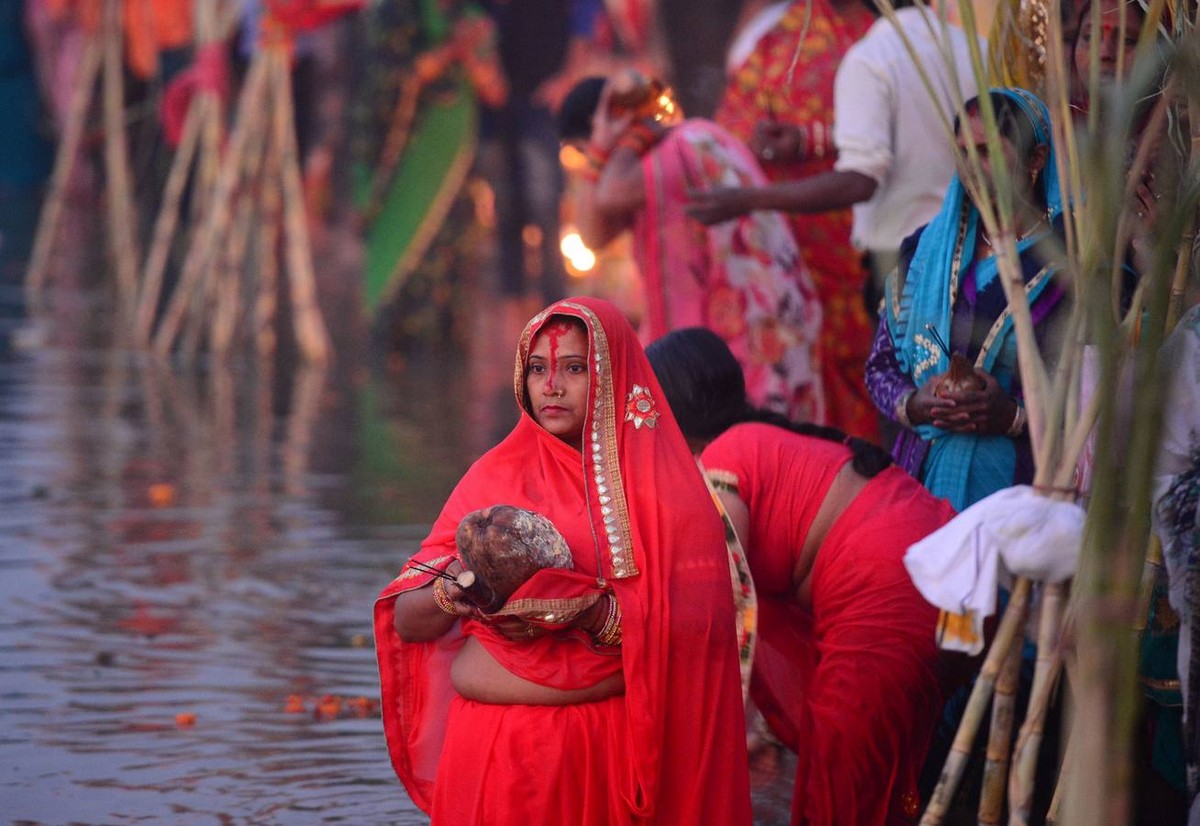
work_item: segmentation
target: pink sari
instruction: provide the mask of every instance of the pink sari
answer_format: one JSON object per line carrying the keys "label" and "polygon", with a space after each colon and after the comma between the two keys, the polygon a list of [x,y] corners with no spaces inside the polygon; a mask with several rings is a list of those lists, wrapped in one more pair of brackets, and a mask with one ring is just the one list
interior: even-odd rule
{"label": "pink sari", "polygon": [[704,326],[721,335],[744,368],[748,395],[754,404],[781,412],[793,419],[825,423],[825,401],[819,370],[820,303],[785,217],[777,212],[754,212],[737,219],[707,227],[685,214],[689,191],[722,186],[765,186],[767,179],[745,146],[713,122],[694,118],[674,127],[641,159],[647,202],[634,224],[634,254],[646,284],[648,317],[641,336],[647,343],[672,330],[690,326]]}

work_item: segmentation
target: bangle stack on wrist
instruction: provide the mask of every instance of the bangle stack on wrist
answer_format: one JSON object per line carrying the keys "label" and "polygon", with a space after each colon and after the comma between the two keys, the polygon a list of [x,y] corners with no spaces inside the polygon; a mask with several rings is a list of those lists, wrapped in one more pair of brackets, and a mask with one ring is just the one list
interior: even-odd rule
{"label": "bangle stack on wrist", "polygon": [[599,632],[592,634],[594,641],[600,646],[619,646],[622,641],[621,613],[619,604],[614,595],[606,594],[608,601],[608,607],[604,623]]}
{"label": "bangle stack on wrist", "polygon": [[435,577],[433,584],[433,597],[436,604],[443,612],[457,617],[459,614],[457,607],[447,592],[446,580],[441,577]]}

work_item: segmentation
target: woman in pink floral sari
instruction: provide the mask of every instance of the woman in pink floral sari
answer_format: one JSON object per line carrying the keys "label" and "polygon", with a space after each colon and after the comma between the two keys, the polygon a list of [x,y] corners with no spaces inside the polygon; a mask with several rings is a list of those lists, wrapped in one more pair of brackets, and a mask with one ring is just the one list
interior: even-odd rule
{"label": "woman in pink floral sari", "polygon": [[562,140],[578,142],[589,158],[591,185],[583,188],[578,217],[581,234],[590,248],[599,249],[624,230],[632,230],[634,255],[646,287],[647,317],[640,332],[644,343],[654,340],[674,329],[702,325],[721,335],[741,363],[752,402],[796,419],[825,423],[825,403],[819,371],[820,303],[787,221],[780,213],[756,212],[707,228],[684,212],[690,191],[720,186],[746,186],[765,181],[764,174],[745,145],[710,120],[691,119],[672,125],[668,106],[654,114],[614,112],[612,83],[593,77],[579,83],[565,101],[559,121]]}

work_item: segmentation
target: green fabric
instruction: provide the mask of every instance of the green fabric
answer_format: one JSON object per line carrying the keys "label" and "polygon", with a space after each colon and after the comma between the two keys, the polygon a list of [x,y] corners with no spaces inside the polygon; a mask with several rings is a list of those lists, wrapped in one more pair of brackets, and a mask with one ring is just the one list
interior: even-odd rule
{"label": "green fabric", "polygon": [[[462,180],[449,180],[450,174],[468,163],[476,131],[476,106],[474,96],[464,82],[455,90],[423,105],[392,180],[381,201],[380,208],[366,235],[366,255],[363,296],[367,312],[373,315],[395,290],[419,260],[424,251],[414,244],[427,244],[448,207]],[[369,190],[370,170],[360,167],[356,172],[356,198],[361,204]],[[432,214],[437,207],[441,207],[442,215]],[[431,230],[426,221],[435,223]],[[443,193],[450,187],[454,192]]]}

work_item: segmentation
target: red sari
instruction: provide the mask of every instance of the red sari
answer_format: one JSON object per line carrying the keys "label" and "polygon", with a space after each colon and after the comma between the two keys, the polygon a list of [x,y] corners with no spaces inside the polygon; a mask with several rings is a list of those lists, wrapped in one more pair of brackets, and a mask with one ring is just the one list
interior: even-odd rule
{"label": "red sari", "polygon": [[[839,13],[825,0],[794,2],[775,25],[758,40],[748,58],[730,70],[729,82],[714,119],[742,141],[749,141],[757,122],[771,118],[803,128],[809,137],[809,155],[799,162],[767,164],[764,169],[770,181],[793,180],[832,170],[836,155],[832,142],[834,77],[845,51],[864,34],[875,18],[859,3]],[[851,434],[870,439],[878,439],[877,413],[865,389],[864,366],[870,350],[873,330],[861,298],[867,275],[861,255],[851,244],[851,209],[790,216],[790,223],[822,304],[821,371],[826,397],[828,423]]]}
{"label": "red sari", "polygon": [[799,755],[791,821],[798,826],[907,824],[919,813],[918,776],[952,679],[934,642],[938,611],[919,595],[901,561],[908,547],[951,519],[954,511],[899,468],[891,467],[872,479],[832,525],[817,553],[811,574],[811,612],[795,604],[794,566],[809,529],[837,473],[852,458],[849,449],[838,443],[802,436],[772,425],[755,423],[732,426],[707,447],[701,457],[714,484],[736,491],[749,508],[750,528],[745,549],[758,597],[759,619],[751,694],[775,734]]}
{"label": "red sari", "polygon": [[[414,559],[443,569],[455,552],[454,533],[462,516],[478,508],[503,502],[539,512],[554,522],[572,550],[574,571],[541,571],[512,596],[549,609],[562,609],[592,597],[602,585],[612,589],[623,611],[623,643],[619,649],[595,647],[581,632],[563,632],[520,642],[507,641],[484,623],[467,619],[435,643],[405,644],[393,629],[395,595],[428,584],[430,577],[407,565],[375,603],[375,630],[381,677],[384,727],[394,767],[414,801],[440,825],[477,824],[750,824],[751,816],[744,725],[729,567],[722,523],[631,327],[611,303],[580,297],[556,303],[530,321],[519,343],[514,383],[523,416],[509,436],[475,463],[459,483]],[[588,327],[591,375],[584,455],[545,431],[530,417],[524,401],[524,367],[533,337],[552,313],[582,319]],[[526,679],[561,689],[585,688],[618,671],[624,676],[625,694],[599,702],[557,706],[483,704],[456,696],[449,682],[449,666],[465,635],[474,636],[505,668]]]}

